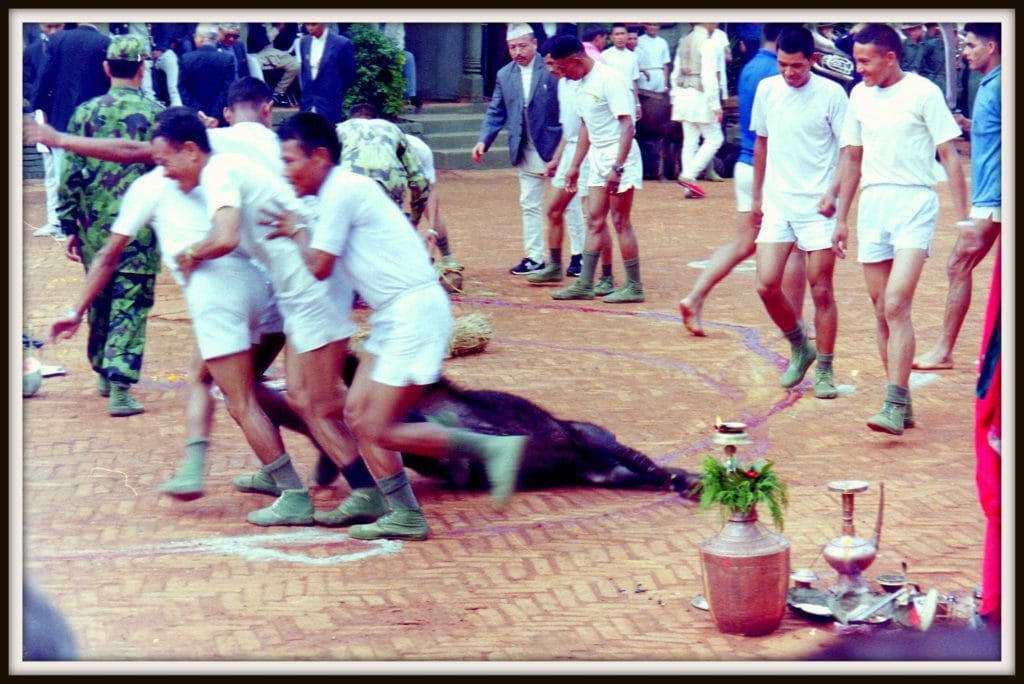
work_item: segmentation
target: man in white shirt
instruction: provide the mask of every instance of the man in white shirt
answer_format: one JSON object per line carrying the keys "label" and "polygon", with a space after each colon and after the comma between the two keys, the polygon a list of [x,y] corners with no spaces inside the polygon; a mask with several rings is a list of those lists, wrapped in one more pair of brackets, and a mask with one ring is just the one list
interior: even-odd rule
{"label": "man in white shirt", "polygon": [[661,24],[655,23],[645,23],[644,28],[644,34],[639,36],[636,53],[641,76],[638,85],[639,89],[657,93],[667,92],[672,60],[667,42],[664,38],[657,35]]}
{"label": "man in white shirt", "polygon": [[429,527],[412,490],[398,452],[404,451],[434,458],[472,458],[484,461],[496,506],[503,507],[515,486],[526,440],[524,436],[500,437],[451,428],[435,422],[403,423],[404,417],[430,384],[437,382],[447,350],[452,321],[449,301],[430,263],[426,248],[400,210],[373,180],[339,169],[340,147],[333,128],[319,114],[298,113],[279,127],[286,176],[301,196],[317,195],[320,214],[312,231],[293,225],[291,211],[277,217],[278,237],[290,236],[301,246],[309,271],[318,279],[330,278],[337,270],[360,294],[374,311],[370,319],[371,333],[345,402],[345,421],[360,442],[365,459],[392,510],[372,524],[352,526],[348,536],[359,539],[389,538],[419,540],[429,537]]}
{"label": "man in white shirt", "polygon": [[612,46],[603,52],[605,63],[613,68],[621,74],[630,86],[635,100],[636,119],[639,120],[641,113],[639,97],[638,84],[640,73],[637,54],[628,49],[627,44],[628,34],[624,24],[614,24],[611,30],[611,38]]}
{"label": "man in white shirt", "polygon": [[[770,317],[791,344],[791,361],[780,381],[785,389],[798,385],[811,363],[817,360],[814,396],[823,400],[837,397],[832,368],[838,318],[833,290],[834,255],[831,240],[835,225],[835,199],[838,192],[839,137],[847,107],[847,97],[841,86],[810,72],[814,61],[814,40],[810,31],[803,27],[784,30],[777,41],[778,75],[768,77],[758,85],[753,105],[751,127],[756,131],[751,226],[757,233],[757,258],[756,287]],[[814,299],[817,349],[806,337],[799,320],[796,304],[788,299],[783,288],[786,265],[794,246],[807,253],[807,279]]]}
{"label": "man in white shirt", "polygon": [[[566,189],[566,176],[575,154],[581,122],[576,105],[578,82],[565,78],[550,56],[549,41],[545,46],[544,60],[549,70],[558,80],[559,110],[563,136],[553,158],[548,164],[549,175],[553,175],[552,186],[556,190],[551,196],[545,212],[548,226],[547,241],[550,257],[544,269],[528,275],[526,280],[531,284],[540,284],[561,282],[565,275],[578,276],[582,263],[582,253],[585,235],[584,216],[580,193]],[[570,236],[571,258],[568,273],[563,273],[561,253],[565,229],[568,223]]]}
{"label": "man in white shirt", "polygon": [[695,182],[708,165],[724,141],[721,126],[723,115],[721,92],[718,71],[718,49],[709,39],[710,31],[716,27],[714,23],[694,24],[691,31],[679,43],[671,78],[672,120],[681,122],[683,130],[683,143],[681,155],[681,173],[678,182],[684,187],[688,198],[698,199],[704,197],[705,193]]}
{"label": "man in white shirt", "polygon": [[900,68],[901,42],[895,30],[886,24],[868,24],[854,38],[853,57],[863,81],[852,90],[841,142],[847,155],[839,199],[837,223],[833,240],[837,256],[844,258],[848,234],[847,217],[857,186],[862,186],[858,206],[858,259],[863,265],[868,294],[875,308],[877,341],[888,383],[882,410],[866,422],[871,430],[899,435],[914,424],[908,383],[916,344],[911,315],[913,295],[927,257],[938,214],[938,198],[935,191],[934,157],[937,151],[948,180],[957,220],[966,221],[968,214],[966,186],[954,142],[962,133],[946,104],[942,93],[934,83]]}
{"label": "man in white shirt", "polygon": [[551,59],[565,77],[579,82],[577,105],[582,122],[575,155],[566,176],[566,189],[572,191],[577,185],[584,157],[588,158],[589,208],[588,227],[580,275],[575,284],[551,294],[558,300],[593,299],[595,295],[593,281],[601,246],[611,240],[605,222],[610,211],[617,235],[626,275],[625,285],[602,298],[607,303],[643,302],[644,294],[640,273],[638,242],[630,218],[635,189],[642,187],[642,166],[639,148],[634,138],[636,109],[634,99],[625,80],[611,67],[597,63],[588,56],[579,40],[570,36],[560,36],[551,42]]}

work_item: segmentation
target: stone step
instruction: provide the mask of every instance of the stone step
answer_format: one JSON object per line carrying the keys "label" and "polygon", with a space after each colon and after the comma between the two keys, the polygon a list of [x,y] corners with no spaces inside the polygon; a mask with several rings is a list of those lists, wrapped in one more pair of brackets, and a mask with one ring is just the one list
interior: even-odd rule
{"label": "stone step", "polygon": [[509,150],[507,146],[495,146],[491,147],[480,164],[473,162],[471,154],[471,148],[463,149],[433,149],[435,168],[441,170],[467,170],[506,169],[511,168],[509,160]]}
{"label": "stone step", "polygon": [[471,114],[430,114],[408,115],[402,117],[410,122],[421,126],[424,134],[460,132],[467,131],[479,131],[484,115],[477,113]]}
{"label": "stone step", "polygon": [[[433,149],[453,149],[457,148],[471,150],[476,144],[479,138],[479,129],[470,131],[438,133],[432,132],[413,133],[421,138]],[[503,145],[507,146],[508,142],[507,130],[502,130],[495,139],[492,145]]]}

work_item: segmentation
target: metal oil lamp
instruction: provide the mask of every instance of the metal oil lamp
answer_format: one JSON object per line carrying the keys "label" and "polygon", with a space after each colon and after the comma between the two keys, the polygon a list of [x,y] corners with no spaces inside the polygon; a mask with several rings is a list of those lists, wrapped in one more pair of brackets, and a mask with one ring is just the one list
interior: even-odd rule
{"label": "metal oil lamp", "polygon": [[823,550],[823,555],[829,564],[838,574],[838,584],[830,589],[837,596],[851,592],[859,594],[870,592],[869,588],[862,576],[863,571],[871,565],[878,553],[881,529],[883,522],[884,494],[884,484],[879,484],[880,495],[876,526],[871,541],[855,535],[853,520],[854,504],[854,495],[868,490],[869,486],[867,482],[855,480],[838,480],[828,483],[828,490],[842,493],[842,535],[828,542]]}

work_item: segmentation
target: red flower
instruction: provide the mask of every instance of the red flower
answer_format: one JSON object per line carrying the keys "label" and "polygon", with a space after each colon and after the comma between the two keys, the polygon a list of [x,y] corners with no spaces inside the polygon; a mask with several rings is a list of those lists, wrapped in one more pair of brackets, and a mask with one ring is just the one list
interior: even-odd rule
{"label": "red flower", "polygon": [[759,474],[756,470],[752,469],[747,469],[744,474],[749,478],[753,479],[758,478]]}

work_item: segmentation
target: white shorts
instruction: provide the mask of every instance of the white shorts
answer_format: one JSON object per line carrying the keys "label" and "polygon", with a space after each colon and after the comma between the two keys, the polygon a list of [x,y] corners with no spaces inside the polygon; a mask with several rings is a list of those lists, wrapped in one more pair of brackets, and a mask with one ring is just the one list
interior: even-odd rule
{"label": "white shorts", "polygon": [[972,206],[969,213],[969,218],[987,220],[1001,224],[1001,207],[982,207]]}
{"label": "white shorts", "polygon": [[798,248],[807,252],[828,249],[832,248],[832,238],[837,221],[822,216],[816,219],[797,221],[788,221],[771,212],[765,212],[755,243],[776,243],[795,242]]}
{"label": "white shorts", "polygon": [[357,331],[357,327],[350,318],[351,298],[347,302],[336,302],[332,300],[328,281],[313,278],[307,287],[301,290],[291,290],[287,296],[278,295],[277,306],[284,321],[284,330],[291,348],[300,354],[320,348],[329,343],[347,339]]}
{"label": "white shorts", "polygon": [[[557,189],[564,189],[568,170],[571,165],[577,146],[577,141],[568,142],[564,149],[551,184]],[[589,154],[581,162],[580,172],[577,181],[577,194],[582,197],[586,197],[588,193],[589,161]]]}
{"label": "white shorts", "polygon": [[449,344],[453,323],[449,298],[437,281],[403,294],[382,309],[373,313],[369,319],[371,332],[365,344],[366,351],[377,358],[370,379],[385,385],[400,387],[432,384],[440,378],[442,363],[448,354]]}
{"label": "white shorts", "polygon": [[858,244],[858,261],[862,263],[876,263],[892,259],[896,250],[910,248],[923,249],[928,255],[938,213],[939,205],[937,194],[929,187],[886,184],[869,186],[861,191],[858,207],[857,238]]}
{"label": "white shorts", "polygon": [[[588,186],[593,187],[605,187],[607,180],[605,176],[610,172],[618,157],[619,145],[615,144],[604,148],[596,148],[591,146],[587,156],[589,160],[589,179]],[[631,188],[642,189],[642,160],[638,144],[634,139],[625,163],[623,173],[620,180],[618,193],[623,193]]]}
{"label": "white shorts", "polygon": [[734,189],[736,201],[736,208],[737,212],[748,213],[752,211],[752,197],[753,179],[754,171],[752,166],[745,163],[737,162],[734,166]]}
{"label": "white shorts", "polygon": [[273,332],[275,309],[271,288],[263,272],[249,258],[236,254],[231,254],[203,262],[191,275],[183,293],[192,318],[194,333],[203,360],[218,358],[249,350],[265,332]]}

